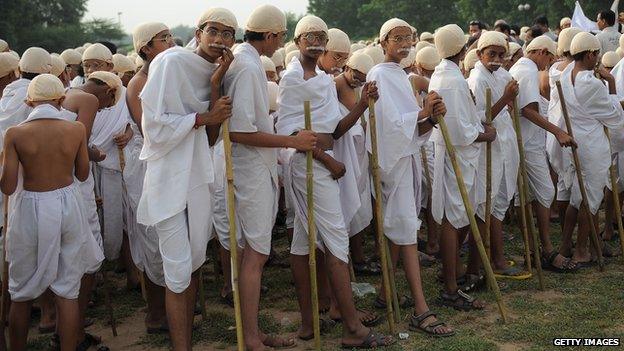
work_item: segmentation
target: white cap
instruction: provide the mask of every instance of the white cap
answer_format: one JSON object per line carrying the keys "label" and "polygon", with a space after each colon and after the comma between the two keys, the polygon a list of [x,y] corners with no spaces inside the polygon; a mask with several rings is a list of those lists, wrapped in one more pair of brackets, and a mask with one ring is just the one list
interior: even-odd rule
{"label": "white cap", "polygon": [[112,63],[112,58],[113,54],[107,47],[100,43],[90,45],[88,48],[86,48],[82,56],[82,61],[91,60],[98,60],[110,63]]}
{"label": "white cap", "polygon": [[271,60],[275,66],[275,67],[284,66],[284,57],[281,50],[277,50],[270,59],[272,59]]}
{"label": "white cap", "polygon": [[375,65],[384,62],[385,58],[385,55],[382,48],[379,46],[369,46],[364,49],[363,48],[363,53],[367,54],[373,61]]}
{"label": "white cap", "polygon": [[507,37],[504,33],[495,31],[488,31],[486,32],[482,32],[480,38],[479,36],[477,48],[480,51],[490,46],[497,46],[505,48],[506,52],[508,49],[508,44]]}
{"label": "white cap", "polygon": [[0,52],[4,52],[6,51],[8,47],[8,43],[4,40],[0,39]]}
{"label": "white cap", "polygon": [[600,41],[596,37],[590,33],[586,32],[582,32],[577,34],[576,34],[572,40],[570,47],[570,54],[573,55],[587,51],[600,51],[601,47]]}
{"label": "white cap", "polygon": [[272,60],[269,58],[265,56],[260,56],[260,58],[262,62],[263,68],[265,72],[276,72],[276,67]]}
{"label": "white cap", "polygon": [[477,49],[473,49],[469,51],[468,51],[465,56],[463,62],[465,72],[474,68],[476,63],[479,59],[477,55]]}
{"label": "white cap", "polygon": [[564,25],[571,24],[571,20],[570,17],[563,17],[560,21],[560,27],[563,27]]}
{"label": "white cap", "polygon": [[278,109],[277,99],[279,90],[279,88],[278,84],[272,81],[268,81],[267,84],[267,89],[269,101],[269,110],[272,111],[277,111]]}
{"label": "white cap", "polygon": [[374,63],[370,56],[361,51],[355,53],[350,56],[346,63],[346,66],[352,69],[360,72],[366,75],[374,65]]}
{"label": "white cap", "polygon": [[563,56],[564,52],[569,52],[571,43],[574,36],[583,31],[579,28],[575,27],[568,27],[570,28],[562,29],[558,37],[557,46],[557,52],[559,56]]}
{"label": "white cap", "polygon": [[36,74],[49,73],[51,68],[51,56],[46,50],[39,47],[30,47],[22,54],[19,65],[21,72],[34,73]]}
{"label": "white cap", "polygon": [[328,33],[328,28],[325,22],[320,18],[316,16],[312,15],[306,15],[300,19],[297,23],[294,34],[294,38],[298,38],[300,36],[305,33],[314,32],[321,32]]}
{"label": "white cap", "polygon": [[620,57],[624,57],[624,50],[623,52],[622,48],[618,47],[615,51]]}
{"label": "white cap", "polygon": [[548,50],[552,55],[556,55],[557,47],[556,43],[551,39],[548,36],[542,35],[533,39],[526,47],[526,53],[537,50]]}
{"label": "white cap", "polygon": [[350,53],[355,53],[353,52],[357,51],[361,49],[363,49],[367,46],[364,44],[356,43],[352,43],[350,47]]}
{"label": "white cap", "polygon": [[291,62],[293,57],[297,57],[299,60],[300,56],[300,51],[291,51],[287,53],[285,59],[285,65],[287,66]]}
{"label": "white cap", "polygon": [[207,22],[214,22],[222,24],[235,30],[238,28],[238,25],[236,17],[230,10],[223,8],[217,7],[213,7],[205,11],[200,17],[197,23],[197,27],[199,28]]}
{"label": "white cap", "polygon": [[79,52],[74,49],[66,49],[60,55],[66,63],[66,64],[70,65],[74,65],[81,64],[82,60],[82,56]]}
{"label": "white cap", "polygon": [[19,66],[19,59],[9,52],[2,52],[0,55],[0,77],[8,76],[6,75],[17,70]]}
{"label": "white cap", "polygon": [[426,32],[422,32],[419,38],[420,41],[434,40],[434,35],[432,33],[428,32],[424,31]]}
{"label": "white cap", "polygon": [[66,67],[67,66],[65,62],[61,57],[61,56],[55,54],[51,54],[51,63],[50,74],[51,74],[58,77],[59,76],[65,71]]}
{"label": "white cap", "polygon": [[509,42],[508,57],[512,57],[514,55],[518,52],[518,50],[522,49],[522,47],[520,45],[515,42]]}
{"label": "white cap", "polygon": [[613,51],[609,51],[602,55],[601,62],[603,66],[608,68],[612,68],[620,61],[621,57],[617,53]]}
{"label": "white cap", "polygon": [[403,20],[398,18],[392,18],[384,23],[381,28],[380,30],[380,34],[379,35],[380,41],[384,41],[391,30],[392,30],[399,27],[406,27],[410,29],[413,33],[413,27]]}
{"label": "white cap", "polygon": [[328,41],[326,46],[326,50],[329,51],[343,53],[350,53],[351,49],[351,45],[350,40],[347,34],[341,30],[336,28],[332,28],[328,30]]}
{"label": "white cap", "polygon": [[134,62],[128,57],[124,55],[120,54],[113,54],[113,72],[120,74],[127,72],[133,72],[136,70],[136,66]]}
{"label": "white cap", "polygon": [[294,42],[289,42],[284,48],[284,55],[287,55],[289,52],[294,51],[298,51],[298,47],[297,46]]}
{"label": "white cap", "polygon": [[266,32],[277,33],[286,31],[286,18],[283,12],[278,8],[272,5],[263,5],[254,9],[247,21],[244,30],[261,33]]}
{"label": "white cap", "polygon": [[169,29],[165,24],[158,22],[150,22],[141,24],[134,28],[132,35],[133,40],[133,44],[134,50],[138,53],[142,47],[146,45],[159,33],[165,30]]}
{"label": "white cap", "polygon": [[74,50],[78,52],[81,56],[81,61],[82,59],[82,54],[84,53],[85,49],[84,47],[80,46],[81,47],[76,47]]}
{"label": "white cap", "polygon": [[65,87],[59,78],[53,74],[43,73],[32,79],[27,88],[27,100],[31,102],[37,102],[61,99],[65,94]]}
{"label": "white cap", "polygon": [[111,72],[101,71],[97,71],[89,74],[88,80],[97,79],[103,82],[111,88],[115,89],[115,99],[113,103],[114,105],[120,100],[122,93],[122,89],[123,85],[121,79],[115,74]]}
{"label": "white cap", "polygon": [[432,46],[428,46],[420,50],[416,55],[415,62],[419,65],[426,70],[433,71],[438,64],[439,64],[441,60],[439,55],[436,49]]}
{"label": "white cap", "polygon": [[619,47],[623,49],[621,50],[624,50],[624,35],[620,35],[619,42]]}
{"label": "white cap", "polygon": [[415,49],[417,53],[422,49],[426,47],[433,47],[435,50],[435,46],[432,44],[426,41],[420,41],[416,44]]}
{"label": "white cap", "polygon": [[461,52],[465,45],[465,39],[463,30],[457,24],[448,24],[438,29],[434,38],[436,48],[441,58],[448,58],[456,55]]}

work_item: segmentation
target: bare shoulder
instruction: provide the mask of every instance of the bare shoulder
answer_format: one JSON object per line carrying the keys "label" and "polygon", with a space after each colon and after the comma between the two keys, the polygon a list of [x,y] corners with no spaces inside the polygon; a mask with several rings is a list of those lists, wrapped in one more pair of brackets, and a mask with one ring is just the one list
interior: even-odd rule
{"label": "bare shoulder", "polygon": [[66,109],[76,113],[83,108],[90,108],[97,109],[99,103],[96,96],[82,91],[77,89],[72,89],[66,94],[66,98],[63,103],[63,107]]}
{"label": "bare shoulder", "polygon": [[13,126],[8,128],[5,133],[4,135],[4,139],[5,143],[9,143],[14,141],[22,132],[24,128],[24,126],[16,125],[18,126]]}
{"label": "bare shoulder", "polygon": [[147,80],[147,77],[140,72],[139,72],[132,78],[128,84],[127,89],[127,97],[134,98],[138,98],[139,95],[141,91],[145,85]]}

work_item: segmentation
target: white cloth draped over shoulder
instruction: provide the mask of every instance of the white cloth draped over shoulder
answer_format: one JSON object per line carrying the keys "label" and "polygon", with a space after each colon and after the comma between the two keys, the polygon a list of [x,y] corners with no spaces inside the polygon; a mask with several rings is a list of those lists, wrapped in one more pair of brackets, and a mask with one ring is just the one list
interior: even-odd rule
{"label": "white cloth draped over shoulder", "polygon": [[3,145],[4,134],[8,128],[17,125],[25,120],[33,109],[26,104],[27,91],[30,80],[22,78],[7,85],[2,93],[2,97],[0,100],[0,149],[2,149]]}
{"label": "white cloth draped over shoulder", "polygon": [[[606,182],[609,168],[611,164],[610,147],[603,126],[613,129],[624,127],[624,112],[616,95],[610,95],[606,86],[594,76],[593,71],[579,71],[572,83],[572,73],[573,65],[569,65],[561,74],[561,83],[575,139],[578,145],[578,153],[587,192],[589,206],[592,213],[596,213],[603,198],[603,192]],[[575,181],[572,187],[570,204],[579,209],[581,198],[575,176]],[[565,168],[577,171],[572,167]]]}
{"label": "white cloth draped over shoulder", "polygon": [[[421,205],[421,165],[420,148],[431,134],[419,135],[417,127],[420,108],[414,95],[407,75],[398,63],[387,63],[375,65],[367,75],[367,81],[375,81],[379,90],[380,96],[375,105],[379,160],[381,169],[382,193],[382,204],[384,212],[384,233],[394,243],[398,245],[412,245],[417,243],[417,233],[420,228],[421,222],[418,217]],[[367,150],[371,150],[370,136],[372,131],[367,127]]]}
{"label": "white cloth draped over shoulder", "polygon": [[[479,134],[484,131],[467,83],[464,78],[457,64],[449,60],[443,59],[435,69],[430,81],[429,90],[437,92],[442,98],[448,111],[444,117],[448,130],[450,139],[455,148],[457,158],[472,205],[476,206],[477,200],[485,196],[477,193],[476,181],[481,145],[475,142]],[[432,213],[435,220],[440,224],[445,217],[455,229],[467,226],[469,222],[459,191],[455,174],[446,151],[446,147],[442,134],[438,128],[432,132],[431,138],[435,143],[435,155],[432,192]]]}

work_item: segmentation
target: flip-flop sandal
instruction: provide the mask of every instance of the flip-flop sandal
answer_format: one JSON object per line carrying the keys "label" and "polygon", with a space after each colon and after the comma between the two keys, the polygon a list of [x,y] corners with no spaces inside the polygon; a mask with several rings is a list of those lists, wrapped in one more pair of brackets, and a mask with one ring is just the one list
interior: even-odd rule
{"label": "flip-flop sandal", "polygon": [[[269,347],[273,349],[291,349],[297,346],[297,344],[295,340],[291,338],[287,339],[282,338],[276,335],[269,334],[271,335],[266,335],[266,338],[262,341],[264,346]],[[290,341],[290,343],[287,342]]]}
{"label": "flip-flop sandal", "polygon": [[505,270],[499,271],[494,271],[494,274],[495,278],[507,279],[518,280],[525,280],[531,278],[532,274],[528,272],[522,270],[516,267],[510,266],[511,267],[507,267]]}
{"label": "flip-flop sandal", "polygon": [[[428,311],[424,313],[417,316],[413,314],[410,318],[409,328],[411,331],[415,331],[423,333],[430,336],[437,337],[447,337],[455,335],[455,331],[452,331],[444,333],[439,333],[435,332],[436,328],[440,326],[447,326],[444,322],[437,320],[437,316],[433,311]],[[431,316],[436,317],[436,321],[424,326],[423,325],[424,321]]]}
{"label": "flip-flop sandal", "polygon": [[586,262],[574,262],[576,267],[578,270],[583,269],[591,268],[595,266],[596,266],[597,262],[595,261],[590,261]]}
{"label": "flip-flop sandal", "polygon": [[[366,319],[360,318],[360,322],[366,327],[372,327],[376,326],[380,324],[382,320],[380,316],[374,313],[358,308],[356,310],[366,316],[371,315],[375,317],[371,319]],[[342,323],[342,318],[332,318],[332,320],[336,323]]]}
{"label": "flip-flop sandal", "polygon": [[147,327],[146,330],[147,334],[151,335],[154,334],[167,334],[169,331],[169,327],[167,322],[163,322],[159,327]]}
{"label": "flip-flop sandal", "polygon": [[578,262],[574,262],[571,258],[565,258],[562,266],[558,267],[554,265],[554,261],[558,254],[560,254],[555,250],[549,254],[548,257],[547,265],[542,267],[544,270],[548,270],[557,273],[572,273],[576,272],[579,268]]}
{"label": "flip-flop sandal", "polygon": [[467,294],[461,290],[457,290],[457,292],[451,294],[441,291],[438,301],[441,305],[453,308],[457,310],[464,311],[481,310],[485,307],[475,306],[474,302],[477,300],[475,298]]}
{"label": "flip-flop sandal", "polygon": [[351,344],[341,343],[341,349],[374,349],[380,347],[385,347],[390,346],[396,343],[396,340],[390,336],[387,336],[382,334],[378,334],[372,329],[370,329],[370,332],[360,344]]}

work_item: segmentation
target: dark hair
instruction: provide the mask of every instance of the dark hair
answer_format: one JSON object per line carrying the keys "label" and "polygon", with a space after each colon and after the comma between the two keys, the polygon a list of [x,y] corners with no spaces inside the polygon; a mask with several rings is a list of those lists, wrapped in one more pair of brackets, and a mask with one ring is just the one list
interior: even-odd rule
{"label": "dark hair", "polygon": [[521,31],[520,27],[518,25],[512,24],[511,26],[510,24],[510,29],[514,31],[517,35],[519,35]]}
{"label": "dark hair", "polygon": [[473,26],[474,25],[478,26],[478,28],[482,30],[487,28],[486,27],[485,24],[478,20],[474,20],[469,22],[469,26]]}
{"label": "dark hair", "polygon": [[110,50],[112,54],[116,54],[117,52],[117,46],[111,42],[107,41],[100,41],[99,43],[105,46]]}
{"label": "dark hair", "polygon": [[532,38],[535,38],[540,36],[544,34],[542,29],[541,27],[537,25],[533,25],[530,29]]}
{"label": "dark hair", "polygon": [[542,15],[534,19],[533,24],[535,25],[539,25],[547,27],[549,26],[548,20],[546,16]]}
{"label": "dark hair", "polygon": [[500,32],[510,34],[511,30],[511,26],[509,24],[505,23],[499,23],[495,25],[494,30],[500,29]]}
{"label": "dark hair", "polygon": [[587,50],[587,51],[580,52],[576,54],[570,56],[575,60],[573,61],[580,61],[584,59],[586,55],[594,51],[591,51]]}
{"label": "dark hair", "polygon": [[469,37],[466,43],[466,48],[468,48],[472,46],[475,42],[477,42],[481,35],[482,34],[477,34],[479,35],[471,36]]}
{"label": "dark hair", "polygon": [[21,72],[21,77],[24,79],[31,80],[38,76],[39,74],[40,73],[23,72]]}
{"label": "dark hair", "polygon": [[245,31],[243,40],[246,42],[260,41],[264,40],[264,33],[251,31]]}
{"label": "dark hair", "polygon": [[613,26],[615,23],[616,14],[611,10],[602,10],[604,11],[600,11],[598,15],[599,15],[601,19],[605,20],[605,21],[608,26]]}
{"label": "dark hair", "polygon": [[108,85],[105,82],[99,79],[95,78],[89,78],[88,81],[92,81],[93,82],[97,85],[99,86]]}

